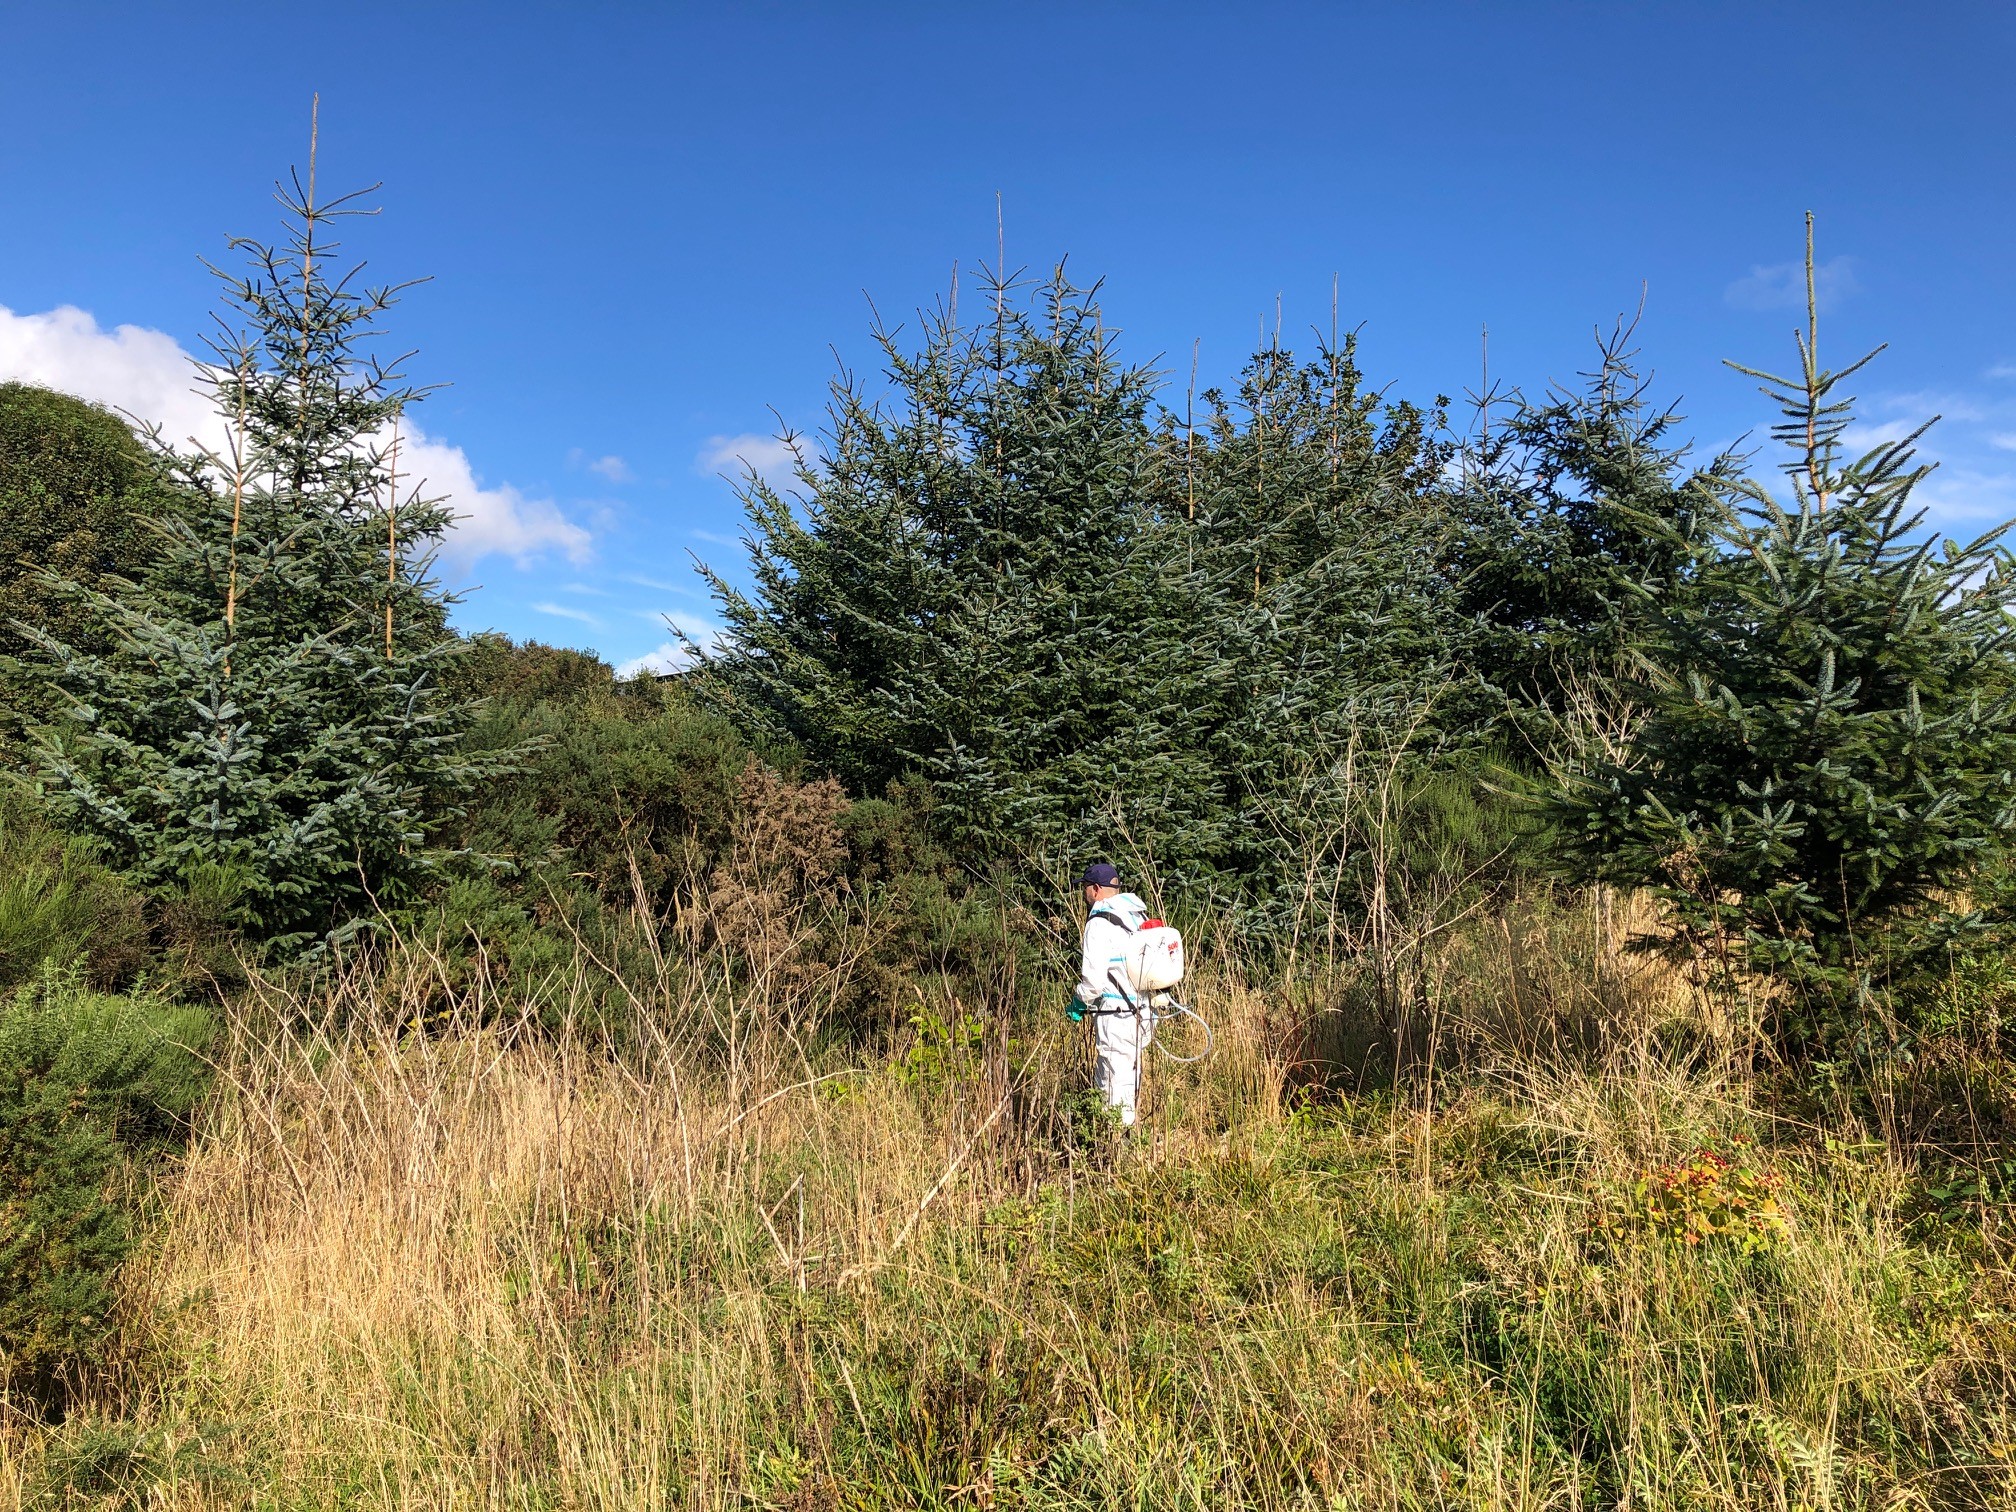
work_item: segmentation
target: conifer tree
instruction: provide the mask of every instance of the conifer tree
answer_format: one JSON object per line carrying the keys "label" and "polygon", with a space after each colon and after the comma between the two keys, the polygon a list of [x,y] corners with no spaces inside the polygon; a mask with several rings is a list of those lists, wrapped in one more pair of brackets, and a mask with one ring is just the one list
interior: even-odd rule
{"label": "conifer tree", "polygon": [[1446,524],[1436,497],[1445,451],[1431,436],[1436,417],[1364,388],[1351,337],[1302,362],[1277,344],[1253,354],[1233,395],[1207,390],[1202,435],[1166,420],[1159,435],[1158,508],[1180,597],[1161,638],[1185,679],[1166,701],[1177,713],[1168,739],[1190,758],[1192,824],[1207,827],[1191,848],[1246,905],[1249,926],[1270,910],[1286,876],[1340,824],[1350,782],[1330,780],[1329,765],[1348,750],[1358,757],[1393,744],[1425,746],[1446,728],[1476,725],[1483,711],[1459,675],[1465,627],[1451,615]]}
{"label": "conifer tree", "polygon": [[1673,434],[1681,419],[1672,407],[1654,406],[1630,345],[1636,321],[1619,325],[1599,346],[1599,363],[1580,391],[1554,390],[1541,403],[1516,402],[1502,424],[1490,426],[1492,395],[1478,397],[1485,427],[1465,451],[1463,477],[1451,500],[1462,520],[1455,561],[1462,613],[1479,627],[1473,653],[1479,672],[1503,693],[1528,738],[1544,738],[1545,719],[1520,719],[1518,710],[1559,711],[1566,689],[1596,687],[1630,672],[1647,605],[1683,571],[1716,490],[1738,470],[1735,458],[1717,457],[1697,469]]}
{"label": "conifer tree", "polygon": [[1691,546],[1674,530],[1668,544],[1687,553],[1676,583],[1648,594],[1647,715],[1626,755],[1572,760],[1556,805],[1587,873],[1652,886],[1693,939],[1790,985],[1807,1011],[1806,1028],[1849,1028],[1901,980],[1982,921],[1960,902],[1965,887],[2005,844],[2016,815],[2016,704],[2009,676],[2016,580],[1999,529],[1965,544],[1928,535],[1911,496],[1930,470],[1913,449],[1924,429],[1846,461],[1841,447],[1853,410],[1840,385],[1876,353],[1838,372],[1820,367],[1811,294],[1809,241],[1809,323],[1798,339],[1800,373],[1788,379],[1747,369],[1781,405],[1791,498],[1783,503],[1754,478],[1729,479]]}
{"label": "conifer tree", "polygon": [[699,681],[710,697],[764,731],[796,741],[818,765],[865,792],[912,771],[934,779],[940,820],[993,852],[1035,855],[1068,842],[1098,843],[1084,826],[1112,798],[1128,803],[1156,790],[1153,718],[1131,674],[1156,574],[1143,564],[1150,375],[1119,363],[1093,291],[1073,287],[1060,268],[1024,308],[1005,279],[991,284],[991,316],[969,328],[959,323],[955,299],[927,316],[921,349],[906,353],[893,332],[878,332],[892,397],[880,402],[849,376],[835,385],[828,447],[797,470],[802,497],[788,498],[755,476],[746,482],[756,594],[746,596],[710,574],[729,632],[729,649],[702,668]]}
{"label": "conifer tree", "polygon": [[440,691],[439,671],[456,646],[429,563],[448,516],[393,476],[397,422],[417,391],[364,349],[399,289],[357,287],[358,271],[334,268],[331,222],[361,213],[356,196],[317,203],[312,158],[306,187],[295,177],[279,190],[290,233],[282,246],[235,240],[249,271],[223,279],[226,309],[206,376],[229,441],[213,451],[163,455],[196,497],[189,509],[161,522],[153,558],[136,579],[97,586],[45,577],[80,608],[93,636],[75,641],[23,624],[69,707],[41,736],[41,782],[60,821],[101,841],[108,859],[157,895],[198,888],[228,901],[248,933],[290,950],[342,933],[366,910],[408,894],[428,867],[427,813],[470,775],[455,747],[467,711]]}
{"label": "conifer tree", "polygon": [[825,453],[800,465],[796,500],[751,477],[746,489],[756,591],[746,596],[713,577],[730,636],[697,677],[709,697],[867,793],[908,772],[933,780],[936,818],[977,853],[1028,861],[1102,848],[1145,862],[1190,894],[1251,911],[1281,886],[1282,818],[1306,798],[1312,752],[1360,739],[1374,723],[1403,724],[1423,688],[1448,684],[1461,629],[1450,617],[1446,532],[1431,505],[1444,454],[1431,438],[1432,417],[1364,390],[1348,342],[1304,365],[1277,347],[1256,355],[1234,397],[1207,392],[1202,431],[1165,417],[1151,430],[1153,375],[1120,364],[1095,296],[1057,276],[1023,309],[997,284],[988,320],[962,328],[950,304],[933,313],[915,354],[882,337],[892,397],[878,404],[851,380],[837,386]]}

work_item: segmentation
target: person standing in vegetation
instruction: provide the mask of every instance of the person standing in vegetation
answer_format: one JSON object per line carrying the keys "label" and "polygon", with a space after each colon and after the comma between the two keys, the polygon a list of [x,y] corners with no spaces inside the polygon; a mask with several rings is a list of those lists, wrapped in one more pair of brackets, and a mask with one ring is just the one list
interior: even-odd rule
{"label": "person standing in vegetation", "polygon": [[1149,914],[1139,896],[1121,889],[1116,867],[1100,861],[1088,867],[1080,880],[1088,911],[1082,938],[1080,978],[1075,990],[1071,1015],[1076,1021],[1091,1016],[1097,1057],[1097,1086],[1125,1128],[1134,1125],[1140,1086],[1140,1062],[1153,1037],[1153,1020],[1129,981],[1129,939],[1141,929]]}

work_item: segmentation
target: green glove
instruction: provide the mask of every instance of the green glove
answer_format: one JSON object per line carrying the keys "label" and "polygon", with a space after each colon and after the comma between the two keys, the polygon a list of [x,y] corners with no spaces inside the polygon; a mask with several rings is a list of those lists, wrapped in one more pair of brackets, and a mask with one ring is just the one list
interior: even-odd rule
{"label": "green glove", "polygon": [[1067,1016],[1073,1023],[1078,1023],[1084,1020],[1086,1013],[1085,1005],[1074,995],[1069,1001],[1067,1009]]}

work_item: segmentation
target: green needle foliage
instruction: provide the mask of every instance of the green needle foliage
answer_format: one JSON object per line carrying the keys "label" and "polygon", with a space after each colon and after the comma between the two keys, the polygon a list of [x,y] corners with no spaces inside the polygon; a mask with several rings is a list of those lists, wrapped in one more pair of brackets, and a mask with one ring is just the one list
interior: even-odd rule
{"label": "green needle foliage", "polygon": [[98,838],[109,861],[157,897],[192,892],[222,899],[241,928],[285,951],[349,930],[361,914],[410,895],[428,868],[427,820],[473,771],[456,749],[468,708],[440,690],[439,671],[458,643],[445,625],[446,598],[429,574],[432,550],[448,520],[439,505],[396,491],[396,424],[416,392],[361,348],[398,290],[352,288],[354,275],[332,271],[329,222],[356,212],[354,195],[322,206],[296,181],[280,195],[292,228],[284,248],[238,240],[251,271],[225,280],[229,314],[208,374],[228,441],[221,449],[169,458],[198,498],[188,512],[162,521],[152,562],[130,585],[93,586],[47,572],[41,582],[73,601],[92,633],[76,639],[21,623],[68,702],[67,718],[43,734],[36,757],[53,812],[70,828]]}
{"label": "green needle foliage", "polygon": [[913,775],[931,780],[934,822],[970,856],[1039,873],[1100,849],[1263,925],[1276,892],[1336,894],[1335,878],[1310,882],[1302,853],[1331,846],[1305,823],[1311,789],[1354,803],[1363,792],[1331,771],[1376,726],[1387,744],[1477,727],[1484,705],[1469,691],[1426,714],[1435,687],[1477,685],[1457,673],[1463,630],[1453,617],[1436,489],[1446,453],[1430,436],[1436,417],[1365,391],[1348,342],[1304,364],[1277,346],[1255,356],[1235,394],[1205,393],[1203,425],[1152,418],[1154,375],[1119,364],[1094,291],[1073,288],[1059,271],[1025,309],[996,283],[990,320],[964,328],[951,301],[927,317],[917,352],[880,333],[890,397],[878,401],[850,376],[835,387],[829,445],[801,462],[794,499],[752,476],[745,489],[756,591],[746,595],[711,577],[730,634],[695,676],[708,699],[763,740],[788,741],[864,795]]}
{"label": "green needle foliage", "polygon": [[1785,412],[1773,434],[1792,449],[1789,503],[1749,478],[1724,489],[1678,584],[1653,598],[1643,658],[1649,679],[1646,714],[1626,754],[1572,761],[1556,805],[1586,873],[1649,885],[1670,903],[1689,936],[1731,966],[1767,972],[1792,990],[1794,1033],[1859,1031],[1899,987],[1982,922],[1964,903],[1965,890],[2005,844],[2016,812],[2016,713],[2009,662],[2016,580],[1998,530],[1966,544],[1928,538],[1910,497],[1931,468],[1914,458],[1919,432],[1846,462],[1840,447],[1853,405],[1838,389],[1869,357],[1837,373],[1820,368],[1810,323],[1796,380],[1757,373]]}
{"label": "green needle foliage", "polygon": [[1118,365],[1092,292],[1072,287],[1059,270],[1029,310],[1012,304],[1007,283],[994,285],[994,318],[973,329],[959,325],[955,300],[927,317],[921,351],[905,352],[893,332],[877,331],[894,397],[880,403],[849,375],[835,386],[825,455],[801,463],[796,501],[752,475],[743,494],[752,534],[753,598],[710,574],[731,638],[699,676],[710,699],[762,739],[796,742],[819,767],[869,794],[912,772],[935,782],[941,820],[986,851],[1032,858],[1054,851],[1105,803],[1129,804],[1160,785],[1160,753],[1135,675],[1159,586],[1145,501],[1150,375]]}
{"label": "green needle foliage", "polygon": [[200,1056],[210,1036],[211,1023],[200,1010],[170,1007],[150,999],[97,996],[52,968],[0,1002],[0,1387],[46,1403],[59,1398],[68,1371],[112,1329],[112,1279],[133,1243],[125,1176],[130,1160],[170,1140],[208,1082]]}
{"label": "green needle foliage", "polygon": [[1680,416],[1651,402],[1631,345],[1635,323],[1621,323],[1600,345],[1598,365],[1578,391],[1554,390],[1538,403],[1517,402],[1505,424],[1490,427],[1491,395],[1479,397],[1486,425],[1464,450],[1462,483],[1452,492],[1462,527],[1455,532],[1452,555],[1462,615],[1475,623],[1473,659],[1482,675],[1504,693],[1515,724],[1529,740],[1545,740],[1546,717],[1577,695],[1621,678],[1628,682],[1650,604],[1677,581],[1691,560],[1716,492],[1741,470],[1738,459],[1724,455],[1695,470],[1674,435]]}
{"label": "green needle foliage", "polygon": [[1202,427],[1166,420],[1158,436],[1159,569],[1173,584],[1156,651],[1167,684],[1160,737],[1186,755],[1184,783],[1170,792],[1203,838],[1192,853],[1242,907],[1244,926],[1277,934],[1309,899],[1348,900],[1360,892],[1358,831],[1375,770],[1433,759],[1474,741],[1489,710],[1488,692],[1465,668],[1470,629],[1454,612],[1448,565],[1448,521],[1438,483],[1449,449],[1433,437],[1442,416],[1384,398],[1363,384],[1354,339],[1345,338],[1303,362],[1276,344],[1253,355],[1234,392],[1206,391]]}
{"label": "green needle foliage", "polygon": [[0,584],[0,733],[14,753],[21,723],[34,723],[48,713],[46,691],[17,664],[30,645],[14,623],[21,620],[69,640],[87,640],[92,629],[81,606],[47,587],[48,572],[94,587],[137,574],[146,563],[151,537],[145,522],[174,508],[174,491],[130,428],[120,417],[81,399],[25,383],[0,383]]}

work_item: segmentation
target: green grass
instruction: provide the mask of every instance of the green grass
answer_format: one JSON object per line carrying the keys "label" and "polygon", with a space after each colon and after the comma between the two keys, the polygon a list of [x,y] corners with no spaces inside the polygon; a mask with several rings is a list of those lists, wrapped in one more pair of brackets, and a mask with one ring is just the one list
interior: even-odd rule
{"label": "green grass", "polygon": [[[1767,1084],[1640,1048],[1544,1062],[1481,1057],[1399,1092],[1282,1094],[1277,1002],[1227,980],[1213,987],[1222,1051],[1198,1069],[1156,1067],[1144,1129],[1116,1147],[1070,1113],[1082,1045],[1062,1020],[943,1049],[926,1077],[900,1044],[885,1062],[814,1084],[782,1040],[755,1035],[728,1065],[675,1036],[623,1058],[565,1035],[506,1045],[494,1029],[368,1030],[259,1037],[238,1026],[215,1100],[144,1262],[128,1268],[128,1326],[94,1404],[65,1423],[0,1430],[0,1507],[1203,1508],[1990,1508],[2016,1504],[2016,1294],[2008,1270],[2010,1205],[1996,1178],[1956,1181],[1953,1160],[1888,1138],[1848,1100],[1823,1116]],[[1672,1238],[1633,1196],[1644,1174],[1741,1135],[1759,1169],[1783,1177],[1784,1235],[1756,1246]]]}

